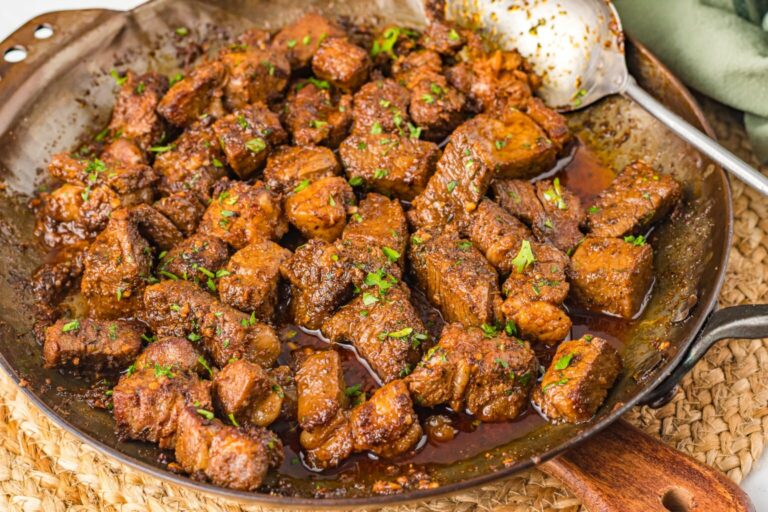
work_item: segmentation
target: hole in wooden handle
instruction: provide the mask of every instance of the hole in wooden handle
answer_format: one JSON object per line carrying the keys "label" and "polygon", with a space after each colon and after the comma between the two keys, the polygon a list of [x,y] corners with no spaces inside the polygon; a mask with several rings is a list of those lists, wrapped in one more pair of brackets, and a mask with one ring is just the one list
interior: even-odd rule
{"label": "hole in wooden handle", "polygon": [[692,495],[687,489],[676,487],[674,487],[666,490],[661,498],[662,505],[669,511],[674,512],[687,512],[691,510],[693,499]]}

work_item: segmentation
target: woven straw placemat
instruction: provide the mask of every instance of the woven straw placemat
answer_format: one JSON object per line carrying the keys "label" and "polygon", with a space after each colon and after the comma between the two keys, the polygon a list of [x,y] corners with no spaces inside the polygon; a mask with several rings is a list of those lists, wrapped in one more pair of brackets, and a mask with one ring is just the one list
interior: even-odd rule
{"label": "woven straw placemat", "polygon": [[[4,374],[0,371],[0,511],[144,511],[163,512],[188,510],[227,511],[259,511],[260,507],[242,507],[151,478],[104,457],[54,425],[24,397]],[[675,447],[723,471],[737,483],[748,474],[761,454],[768,431],[768,340],[740,341],[727,340],[717,344],[683,381],[681,389],[670,403],[660,409],[637,408],[627,415],[631,422]],[[767,302],[768,293],[768,201],[734,179],[735,235],[727,277],[720,299],[722,305]],[[577,511],[582,509],[578,500],[567,492],[557,480],[532,469],[496,484],[450,498],[388,511],[456,511],[489,510],[504,512],[531,510]],[[704,99],[704,108],[720,139],[728,148],[755,164],[738,113]]]}

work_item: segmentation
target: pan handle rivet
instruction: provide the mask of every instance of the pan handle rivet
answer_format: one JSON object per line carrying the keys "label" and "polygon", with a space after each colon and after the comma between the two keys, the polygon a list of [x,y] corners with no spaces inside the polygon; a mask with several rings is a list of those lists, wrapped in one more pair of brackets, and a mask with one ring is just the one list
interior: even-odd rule
{"label": "pan handle rivet", "polygon": [[47,23],[43,23],[36,28],[34,32],[34,37],[41,40],[48,39],[54,35],[54,30],[52,26]]}
{"label": "pan handle rivet", "polygon": [[13,63],[17,63],[22,61],[26,59],[27,55],[27,50],[23,46],[17,45],[7,49],[4,53],[3,57],[6,62]]}

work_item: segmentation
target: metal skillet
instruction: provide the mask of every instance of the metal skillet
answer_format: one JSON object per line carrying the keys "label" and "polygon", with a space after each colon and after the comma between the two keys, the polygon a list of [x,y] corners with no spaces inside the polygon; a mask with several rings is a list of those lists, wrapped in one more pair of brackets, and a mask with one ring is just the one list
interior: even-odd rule
{"label": "metal skillet", "polygon": [[[244,493],[197,482],[167,471],[161,452],[151,445],[117,442],[110,413],[91,409],[81,398],[88,383],[73,376],[41,369],[40,349],[31,335],[31,296],[28,279],[44,254],[32,235],[33,215],[26,203],[37,189],[50,153],[72,148],[81,134],[105,123],[114,97],[109,70],[121,64],[137,69],[148,67],[171,74],[176,71],[174,28],[182,26],[214,35],[224,26],[234,33],[251,25],[275,28],[312,8],[328,14],[419,27],[424,23],[421,1],[397,0],[330,2],[306,0],[221,0],[217,2],[155,0],[127,13],[95,10],[46,14],[28,22],[0,46],[0,53],[17,45],[25,47],[29,56],[19,64],[0,63],[0,175],[6,185],[0,211],[0,364],[25,393],[57,424],[109,456],[157,477],[228,499],[284,508],[369,508],[428,499],[473,488],[536,465],[562,478],[591,510],[685,510],[694,503],[702,510],[751,510],[747,497],[724,477],[631,428],[618,418],[636,403],[661,404],[675,384],[716,340],[729,337],[760,337],[768,335],[768,306],[744,306],[714,310],[724,276],[732,228],[732,205],[727,177],[719,168],[671,134],[641,108],[622,96],[612,96],[569,116],[569,123],[599,165],[617,169],[640,157],[684,183],[686,199],[680,214],[656,228],[650,240],[655,250],[656,284],[643,314],[618,332],[626,369],[593,421],[578,425],[539,425],[478,453],[463,453],[449,462],[432,461],[421,464],[441,486],[430,489],[414,489],[386,496],[372,494],[364,473],[317,475],[273,475],[262,493]],[[709,127],[689,94],[645,49],[630,42],[627,46],[628,65],[639,83],[680,115],[706,131]],[[46,23],[54,28],[54,37],[39,42],[33,35],[35,28]],[[332,491],[318,500],[315,483]],[[409,460],[394,463],[402,470]]]}

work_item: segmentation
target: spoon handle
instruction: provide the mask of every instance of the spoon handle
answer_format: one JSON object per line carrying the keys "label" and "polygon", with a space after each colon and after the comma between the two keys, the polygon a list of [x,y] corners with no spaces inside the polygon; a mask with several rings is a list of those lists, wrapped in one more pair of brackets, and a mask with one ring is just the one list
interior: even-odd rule
{"label": "spoon handle", "polygon": [[639,86],[631,76],[626,86],[625,93],[675,133],[711,158],[725,169],[762,194],[768,197],[768,178],[680,117],[669,110]]}

